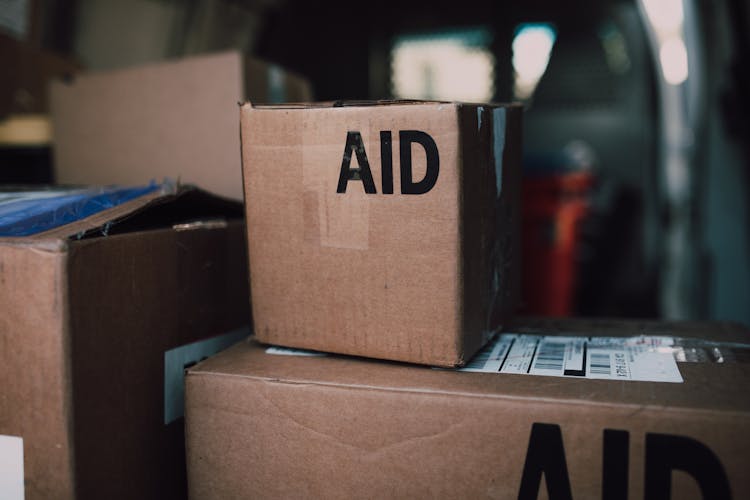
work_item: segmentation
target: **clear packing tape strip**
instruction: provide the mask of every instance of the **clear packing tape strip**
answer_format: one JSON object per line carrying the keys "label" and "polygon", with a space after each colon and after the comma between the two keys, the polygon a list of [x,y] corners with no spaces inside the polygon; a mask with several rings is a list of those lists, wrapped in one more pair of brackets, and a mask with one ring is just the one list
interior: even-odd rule
{"label": "clear packing tape strip", "polygon": [[647,351],[671,354],[677,362],[729,363],[750,363],[750,343],[721,342],[695,338],[664,336],[650,336],[643,335],[623,338],[619,337],[588,337],[588,348],[605,347],[616,344],[620,345],[639,346],[642,351]]}
{"label": "clear packing tape strip", "polygon": [[718,342],[699,339],[665,336],[599,337],[501,333],[459,371],[518,374],[599,379],[668,382],[684,382],[677,365],[681,362],[729,363],[750,361],[750,344]]}
{"label": "clear packing tape strip", "polygon": [[750,344],[721,342],[713,342],[704,340],[688,338],[673,338],[673,344],[669,346],[658,347],[657,349],[664,350],[671,352],[677,362],[698,362],[729,363],[750,363]]}

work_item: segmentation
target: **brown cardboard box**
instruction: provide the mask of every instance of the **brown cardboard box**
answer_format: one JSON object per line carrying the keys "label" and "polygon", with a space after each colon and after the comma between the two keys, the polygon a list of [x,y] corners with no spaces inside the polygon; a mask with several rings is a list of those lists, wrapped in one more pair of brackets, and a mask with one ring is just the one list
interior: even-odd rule
{"label": "brown cardboard box", "polygon": [[[9,458],[2,446],[10,442],[22,443],[16,465],[24,472],[12,486],[19,487],[24,475],[26,499],[103,498],[185,498],[184,438],[183,420],[178,419],[181,399],[179,392],[184,363],[196,360],[248,334],[249,319],[242,205],[214,198],[193,189],[170,194],[154,192],[85,219],[35,236],[0,239],[0,438],[0,458]],[[10,481],[0,466],[0,497]],[[201,353],[207,343],[215,348]]]}
{"label": "brown cardboard box", "polygon": [[178,178],[183,182],[194,183],[214,193],[237,199],[242,198],[242,178],[239,154],[239,134],[236,111],[237,102],[246,98],[266,102],[278,102],[308,100],[311,96],[308,82],[275,66],[258,61],[234,51],[126,69],[81,75],[71,82],[52,82],[50,93],[53,120],[56,181],[65,183],[137,185],[165,177]]}
{"label": "brown cardboard box", "polygon": [[[684,383],[653,382],[462,372],[336,356],[278,356],[266,353],[261,345],[248,340],[190,369],[186,378],[186,432],[190,497],[195,499],[274,498],[536,498],[548,491],[549,498],[671,498],[707,498],[750,498],[750,397],[750,364],[703,362],[676,363]],[[748,342],[749,330],[721,323],[692,325],[652,323],[559,321],[515,325],[516,331],[613,336],[646,334]]]}
{"label": "brown cardboard box", "polygon": [[302,106],[257,106],[246,103],[240,110],[255,331],[260,341],[294,347],[445,366],[461,365],[485,343],[490,332],[507,317],[515,305],[518,283],[518,217],[520,158],[520,107],[403,101],[399,102],[313,104]]}

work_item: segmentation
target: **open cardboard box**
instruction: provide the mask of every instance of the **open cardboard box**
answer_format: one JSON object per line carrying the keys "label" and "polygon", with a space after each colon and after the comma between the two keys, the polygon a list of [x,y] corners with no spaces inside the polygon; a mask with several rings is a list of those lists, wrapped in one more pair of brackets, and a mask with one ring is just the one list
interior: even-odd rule
{"label": "open cardboard box", "polygon": [[[132,199],[79,220],[32,235],[0,238],[0,436],[0,456],[9,461],[3,479],[28,499],[103,498],[185,498],[185,476],[181,381],[184,367],[249,334],[250,317],[246,271],[247,265],[241,204],[214,197],[195,189],[151,186]],[[53,213],[64,219],[71,213],[62,207]]]}

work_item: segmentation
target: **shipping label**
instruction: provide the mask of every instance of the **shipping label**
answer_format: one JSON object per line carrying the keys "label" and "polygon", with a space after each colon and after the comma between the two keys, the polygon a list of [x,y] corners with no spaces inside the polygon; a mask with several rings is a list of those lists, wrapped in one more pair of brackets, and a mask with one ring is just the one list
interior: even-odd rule
{"label": "shipping label", "polygon": [[672,347],[674,340],[668,337],[571,337],[509,334],[501,334],[459,371],[490,373],[499,373],[603,379],[682,383],[682,379],[674,357]]}

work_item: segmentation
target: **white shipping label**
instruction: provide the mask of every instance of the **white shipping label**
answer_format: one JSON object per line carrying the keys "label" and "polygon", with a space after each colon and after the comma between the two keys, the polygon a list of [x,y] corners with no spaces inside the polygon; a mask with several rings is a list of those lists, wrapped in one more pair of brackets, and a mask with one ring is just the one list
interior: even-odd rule
{"label": "white shipping label", "polygon": [[533,335],[501,334],[459,371],[504,373],[601,379],[645,381],[683,383],[671,349],[673,339],[666,337],[632,337],[626,338],[604,337],[553,337]]}
{"label": "white shipping label", "polygon": [[166,425],[184,416],[184,373],[187,368],[213,355],[248,337],[250,333],[250,327],[244,327],[228,333],[175,348],[165,352],[164,357],[164,421]]}
{"label": "white shipping label", "polygon": [[23,452],[23,440],[21,437],[0,435],[0,499],[5,500],[24,500],[24,475]]}

